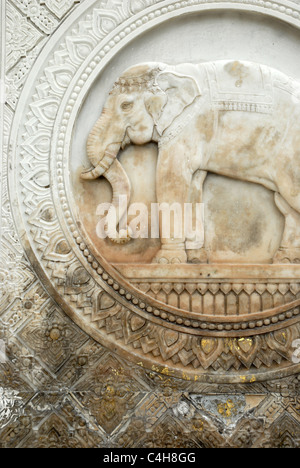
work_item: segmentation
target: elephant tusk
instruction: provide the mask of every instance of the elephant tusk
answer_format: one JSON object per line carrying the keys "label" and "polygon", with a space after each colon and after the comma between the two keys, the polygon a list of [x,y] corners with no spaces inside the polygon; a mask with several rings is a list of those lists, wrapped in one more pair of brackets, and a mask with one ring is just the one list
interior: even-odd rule
{"label": "elephant tusk", "polygon": [[90,169],[87,171],[82,172],[80,177],[84,180],[92,180],[96,179],[100,177],[104,174],[105,171],[106,170],[98,166],[97,168],[91,169]]}
{"label": "elephant tusk", "polygon": [[127,128],[126,131],[125,136],[122,143],[121,144],[121,149],[124,150],[129,144],[130,146],[131,141],[127,133]]}
{"label": "elephant tusk", "polygon": [[105,173],[110,167],[116,158],[116,154],[108,151],[106,151],[103,158],[99,163],[97,167],[84,172],[81,174],[81,178],[87,180],[93,180],[98,178],[105,174]]}

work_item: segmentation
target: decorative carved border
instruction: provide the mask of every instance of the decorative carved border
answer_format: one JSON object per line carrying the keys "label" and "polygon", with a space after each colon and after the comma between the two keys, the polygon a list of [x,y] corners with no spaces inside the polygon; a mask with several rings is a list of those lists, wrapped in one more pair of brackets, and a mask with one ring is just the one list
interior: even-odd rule
{"label": "decorative carved border", "polygon": [[[72,129],[80,106],[93,81],[114,55],[140,34],[177,16],[208,10],[236,9],[263,13],[300,27],[300,7],[292,2],[238,1],[217,2],[212,0],[164,1],[144,0],[143,4],[127,0],[115,0],[115,8],[104,8],[101,2],[91,0],[84,3],[67,20],[62,31],[55,34],[39,57],[21,97],[11,139],[16,169],[11,172],[11,196],[22,208],[15,214],[18,226],[22,218],[24,224],[19,229],[27,253],[52,294],[74,320],[93,337],[109,347],[121,350],[130,358],[148,367],[182,377],[219,381],[240,381],[241,373],[227,373],[232,367],[237,371],[244,365],[242,380],[252,380],[251,365],[255,370],[255,379],[264,379],[279,372],[293,373],[297,368],[290,365],[291,339],[297,334],[300,311],[300,300],[269,310],[246,319],[227,317],[222,321],[204,316],[197,320],[187,311],[180,311],[180,316],[176,315],[176,309],[164,306],[153,298],[145,297],[122,278],[104,259],[100,262],[95,257],[92,246],[86,242],[87,236],[78,229],[73,207],[69,196],[70,190],[67,166]],[[255,333],[263,334],[249,340],[244,352],[237,340]],[[265,349],[271,350],[267,358],[258,356],[260,350],[258,343],[260,339],[266,340]],[[285,327],[288,339],[281,341],[275,333]],[[100,308],[103,297],[109,298],[111,307]],[[231,356],[230,363],[222,364],[223,355]],[[277,365],[276,371],[269,371],[275,361]],[[203,371],[209,368],[214,369],[212,375]],[[73,280],[81,277],[81,287]],[[77,44],[86,46],[84,54]],[[201,341],[206,336],[210,337],[206,344]],[[262,365],[266,366],[263,372],[258,371]],[[102,19],[109,19],[109,26]],[[36,89],[31,91],[33,81]],[[50,174],[47,167],[51,161]],[[47,64],[42,72],[42,63]],[[230,345],[230,335],[234,341]]]}

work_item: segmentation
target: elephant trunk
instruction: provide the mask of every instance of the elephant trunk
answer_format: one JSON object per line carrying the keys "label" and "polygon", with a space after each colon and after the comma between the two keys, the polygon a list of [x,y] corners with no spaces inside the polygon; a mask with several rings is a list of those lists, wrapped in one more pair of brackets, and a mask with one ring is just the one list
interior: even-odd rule
{"label": "elephant trunk", "polygon": [[109,239],[114,242],[120,244],[128,242],[131,238],[131,234],[128,227],[126,225],[126,229],[120,230],[118,234],[116,229],[119,224],[121,224],[125,216],[126,216],[131,194],[131,185],[128,177],[125,171],[119,161],[116,158],[109,168],[104,174],[104,177],[108,180],[112,187],[113,191],[113,197],[111,205],[107,215],[108,222],[106,226],[106,232]]}
{"label": "elephant trunk", "polygon": [[[126,173],[119,161],[117,160],[117,156],[120,150],[125,131],[119,129],[115,123],[113,130],[112,128],[114,120],[110,111],[104,109],[101,116],[90,133],[87,143],[87,153],[90,161],[94,168],[82,173],[81,178],[87,180],[93,180],[103,176],[108,180],[112,187],[113,191],[113,197],[111,205],[107,215],[106,233],[109,239],[114,242],[120,244],[128,242],[131,239],[128,227],[118,233],[116,229],[126,215],[131,193],[131,187],[130,182]],[[120,203],[120,200],[126,200],[126,203]],[[108,140],[113,143],[107,143]]]}
{"label": "elephant trunk", "polygon": [[[123,138],[124,138],[124,131],[122,130],[113,133],[120,133],[120,135],[113,134],[111,127],[113,121],[113,117],[107,109],[104,109],[101,116],[90,133],[87,142],[87,154],[90,161],[94,168],[84,172],[81,174],[81,178],[87,180],[93,180],[102,176],[108,170],[115,160],[120,150]],[[105,143],[108,138],[111,143]]]}

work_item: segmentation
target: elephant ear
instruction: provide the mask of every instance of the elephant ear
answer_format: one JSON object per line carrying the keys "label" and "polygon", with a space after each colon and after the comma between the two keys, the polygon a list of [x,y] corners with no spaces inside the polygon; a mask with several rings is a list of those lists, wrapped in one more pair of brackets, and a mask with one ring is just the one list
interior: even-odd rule
{"label": "elephant ear", "polygon": [[197,96],[201,96],[201,93],[197,83],[193,77],[179,74],[172,72],[162,72],[157,79],[157,83],[159,87],[167,96],[167,102],[163,109],[163,111],[157,123],[157,129],[160,135],[162,134],[184,110],[186,108],[193,103]]}
{"label": "elephant ear", "polygon": [[158,125],[159,120],[162,114],[164,108],[167,103],[168,99],[166,93],[161,91],[160,92],[153,94],[152,94],[145,99],[145,105],[148,112],[152,117],[155,125]]}

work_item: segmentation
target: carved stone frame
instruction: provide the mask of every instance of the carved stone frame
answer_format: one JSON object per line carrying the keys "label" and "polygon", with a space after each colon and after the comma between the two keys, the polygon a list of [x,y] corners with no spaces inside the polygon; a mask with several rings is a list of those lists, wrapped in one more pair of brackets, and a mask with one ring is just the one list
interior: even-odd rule
{"label": "carved stone frame", "polygon": [[[70,197],[71,192],[68,168],[72,131],[80,107],[93,82],[116,53],[145,31],[182,15],[209,10],[242,10],[272,16],[300,28],[300,6],[293,2],[281,1],[225,1],[204,0],[177,1],[148,1],[149,6],[140,11],[133,11],[126,0],[115,10],[105,9],[99,0],[86,0],[64,23],[64,27],[58,29],[41,53],[33,68],[22,93],[15,116],[10,142],[10,192],[16,224],[25,250],[32,264],[51,295],[72,319],[95,340],[142,366],[166,374],[189,380],[222,383],[235,383],[259,381],[299,373],[300,366],[292,363],[292,343],[300,334],[300,299],[270,310],[240,318],[223,317],[222,321],[210,316],[197,317],[193,314],[164,305],[135,288],[111,265],[104,258],[99,259],[78,222],[76,207]],[[290,277],[294,285],[300,277],[299,266],[281,268],[282,278]],[[83,58],[76,47],[83,42],[90,53]],[[112,30],[103,29],[102,18],[110,18]],[[209,278],[211,266],[205,266],[203,275]],[[80,286],[73,281],[75,273],[81,278]]]}

